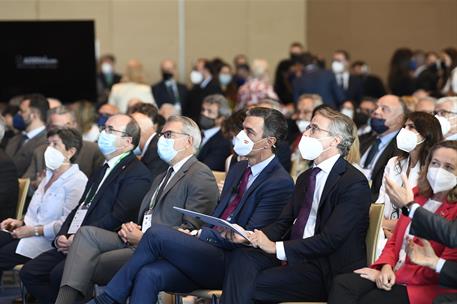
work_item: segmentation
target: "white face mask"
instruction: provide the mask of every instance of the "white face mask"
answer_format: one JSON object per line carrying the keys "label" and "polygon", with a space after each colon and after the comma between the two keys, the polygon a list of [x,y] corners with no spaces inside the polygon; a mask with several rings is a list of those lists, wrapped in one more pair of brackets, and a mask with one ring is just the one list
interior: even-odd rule
{"label": "white face mask", "polygon": [[457,184],[457,177],[452,173],[444,169],[440,168],[429,168],[427,174],[427,179],[432,189],[435,194],[453,189]]}
{"label": "white face mask", "polygon": [[[320,140],[321,139],[319,139],[307,136],[302,136],[298,146],[300,152],[302,156],[305,160],[314,160],[318,157],[324,152],[328,150],[330,147],[324,150],[324,148]],[[323,138],[320,138],[322,139],[329,138],[327,137]]]}
{"label": "white face mask", "polygon": [[441,126],[441,128],[443,136],[444,136],[450,131],[451,127],[451,125],[448,119],[442,116],[436,115],[435,114],[435,118],[437,118]]}
{"label": "white face mask", "polygon": [[352,119],[353,119],[354,114],[353,110],[346,108],[342,108],[341,111],[341,113],[347,116]]}
{"label": "white face mask", "polygon": [[345,69],[344,64],[342,62],[338,61],[333,61],[332,64],[332,71],[335,73],[340,74],[338,73],[343,73]]}
{"label": "white face mask", "polygon": [[301,133],[303,133],[309,125],[310,123],[310,121],[304,120],[296,120],[296,122],[297,126]]}
{"label": "white face mask", "polygon": [[113,68],[111,64],[104,62],[106,63],[102,63],[101,68],[101,72],[104,74],[111,74],[113,72]]}
{"label": "white face mask", "polygon": [[398,134],[396,138],[397,145],[398,149],[399,149],[408,153],[415,149],[416,146],[424,142],[424,139],[421,140],[417,137],[421,136],[417,134],[412,131],[402,128]]}
{"label": "white face mask", "polygon": [[46,149],[44,154],[45,164],[47,168],[53,171],[59,168],[65,161],[65,156],[58,150],[53,147],[49,146]]}
{"label": "white face mask", "polygon": [[249,154],[252,150],[255,143],[250,139],[244,130],[241,130],[237,135],[234,140],[234,148],[235,153],[241,156],[245,156]]}
{"label": "white face mask", "polygon": [[196,85],[196,84],[200,84],[203,80],[203,74],[201,72],[193,70],[190,75],[191,82]]}

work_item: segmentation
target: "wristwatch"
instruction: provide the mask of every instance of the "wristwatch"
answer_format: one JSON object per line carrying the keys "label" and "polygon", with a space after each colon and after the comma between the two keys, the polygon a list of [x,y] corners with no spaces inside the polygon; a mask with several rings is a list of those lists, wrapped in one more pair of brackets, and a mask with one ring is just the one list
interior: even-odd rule
{"label": "wristwatch", "polygon": [[409,216],[411,206],[415,203],[415,201],[411,201],[401,208],[402,214],[407,217]]}
{"label": "wristwatch", "polygon": [[34,226],[34,236],[40,236],[38,228],[38,226]]}

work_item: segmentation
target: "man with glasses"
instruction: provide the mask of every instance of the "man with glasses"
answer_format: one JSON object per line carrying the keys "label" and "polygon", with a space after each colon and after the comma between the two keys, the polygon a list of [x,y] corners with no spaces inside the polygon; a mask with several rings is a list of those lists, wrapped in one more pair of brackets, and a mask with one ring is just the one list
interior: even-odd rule
{"label": "man with glasses", "polygon": [[54,240],[55,249],[47,251],[25,264],[20,273],[21,279],[30,294],[37,298],[40,303],[53,303],[58,290],[66,257],[74,239],[75,234],[80,227],[95,226],[110,231],[116,231],[123,223],[134,220],[140,206],[141,200],[146,193],[151,183],[148,169],[138,160],[132,152],[138,144],[140,136],[140,129],[137,123],[130,117],[126,115],[114,115],[108,119],[100,135],[98,142],[99,147],[105,158],[105,164],[91,176],[78,206],[68,216]]}
{"label": "man with glasses", "polygon": [[361,155],[360,166],[368,180],[372,182],[371,189],[373,201],[377,199],[382,182],[384,168],[391,157],[393,157],[397,151],[395,138],[399,131],[403,126],[407,109],[405,104],[398,96],[392,95],[385,95],[378,100],[376,109],[371,116],[370,125],[372,130],[370,133],[360,136],[360,153]]}
{"label": "man with glasses", "polygon": [[201,223],[194,218],[183,216],[172,208],[175,206],[210,215],[216,205],[219,195],[218,189],[214,176],[208,167],[196,159],[195,154],[201,142],[200,130],[194,121],[186,117],[180,116],[172,116],[167,121],[159,135],[159,140],[157,144],[159,156],[169,164],[167,171],[157,176],[148,192],[144,197],[138,214],[136,223],[126,221],[117,233],[109,230],[96,227],[84,227],[76,234],[74,243],[69,252],[62,279],[58,297],[56,303],[73,303],[80,296],[86,297],[92,295],[91,291],[94,284],[105,285],[112,277],[133,254],[144,233],[153,224],[158,224],[190,230],[199,229]]}
{"label": "man with glasses", "polygon": [[440,122],[442,129],[444,138],[447,140],[457,140],[457,97],[444,97],[439,99],[436,103],[435,112],[437,118]]}

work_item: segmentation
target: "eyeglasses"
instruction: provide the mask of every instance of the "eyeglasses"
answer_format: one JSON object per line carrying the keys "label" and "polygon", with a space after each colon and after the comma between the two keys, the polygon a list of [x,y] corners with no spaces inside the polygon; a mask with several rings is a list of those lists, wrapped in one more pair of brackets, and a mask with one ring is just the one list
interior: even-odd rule
{"label": "eyeglasses", "polygon": [[457,113],[450,111],[444,110],[440,110],[438,111],[437,111],[432,112],[436,115],[440,116],[445,117],[453,115],[457,115]]}
{"label": "eyeglasses", "polygon": [[173,134],[177,134],[182,135],[191,136],[188,134],[179,132],[171,131],[164,131],[166,132],[162,132],[157,135],[160,137],[162,136],[167,139],[173,138]]}
{"label": "eyeglasses", "polygon": [[124,131],[117,130],[115,129],[111,126],[100,126],[99,128],[100,132],[104,131],[108,134],[110,134],[121,133],[123,137],[131,137],[131,135]]}
{"label": "eyeglasses", "polygon": [[305,128],[305,132],[308,131],[310,131],[310,134],[314,135],[315,134],[322,131],[325,132],[330,133],[330,131],[326,130],[321,128],[315,124],[310,124]]}

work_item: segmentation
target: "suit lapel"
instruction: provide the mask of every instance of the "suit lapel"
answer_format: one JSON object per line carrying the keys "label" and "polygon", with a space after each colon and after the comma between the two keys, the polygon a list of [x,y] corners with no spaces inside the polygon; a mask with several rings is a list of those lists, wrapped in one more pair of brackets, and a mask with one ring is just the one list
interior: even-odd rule
{"label": "suit lapel", "polygon": [[388,159],[390,159],[395,149],[396,142],[393,138],[379,156],[378,160],[377,160],[375,165],[373,168],[371,176],[373,177],[378,175],[377,174],[380,170],[384,170],[384,168],[386,164]]}
{"label": "suit lapel", "polygon": [[162,196],[157,199],[157,203],[159,203],[166,195],[176,184],[181,178],[185,176],[186,173],[189,169],[197,160],[194,155],[188,160],[186,161],[179,171],[175,173],[175,174],[168,183],[165,187],[161,195]]}
{"label": "suit lapel", "polygon": [[338,182],[341,176],[346,170],[346,165],[344,160],[341,156],[337,161],[334,166],[330,172],[325,184],[320,201],[319,200],[319,205],[318,210],[321,206]]}

